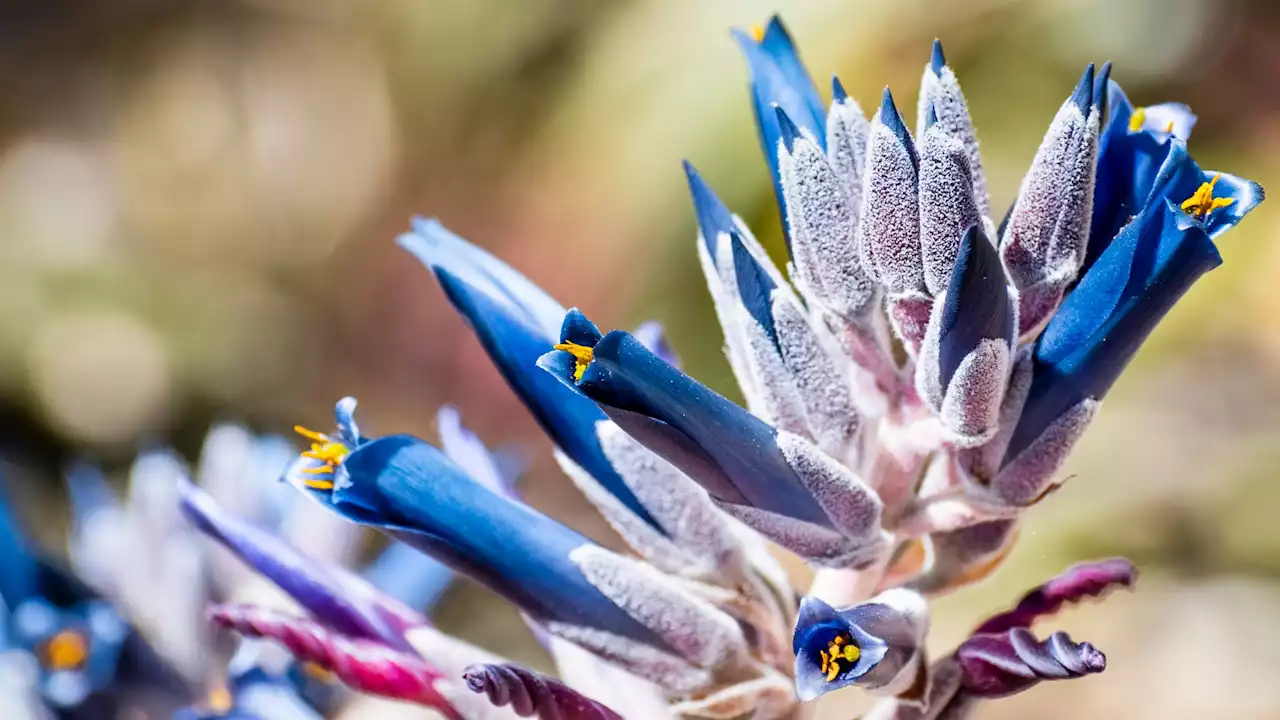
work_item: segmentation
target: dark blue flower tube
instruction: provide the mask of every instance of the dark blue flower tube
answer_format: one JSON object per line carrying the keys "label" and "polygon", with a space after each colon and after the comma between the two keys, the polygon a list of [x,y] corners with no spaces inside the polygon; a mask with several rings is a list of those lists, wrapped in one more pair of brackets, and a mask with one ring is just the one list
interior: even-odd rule
{"label": "dark blue flower tube", "polygon": [[596,433],[596,425],[607,418],[592,402],[572,392],[536,368],[536,360],[555,345],[565,309],[529,280],[488,253],[447,231],[435,220],[415,221],[414,232],[402,236],[398,242],[431,269],[457,311],[467,320],[500,373],[558,447],[634,513],[659,532],[666,533],[641,504],[605,456]]}
{"label": "dark blue flower tube", "polygon": [[348,520],[378,529],[488,586],[543,623],[559,623],[601,630],[661,649],[668,649],[662,640],[612,602],[584,577],[582,570],[569,556],[574,550],[595,544],[581,535],[517,501],[471,479],[444,454],[423,441],[405,434],[367,441],[322,460],[308,454],[290,471],[289,479],[316,500]]}
{"label": "dark blue flower tube", "polygon": [[826,109],[812,80],[805,69],[790,35],[778,17],[774,15],[765,28],[756,27],[750,33],[735,29],[733,35],[745,57],[750,72],[753,107],[763,152],[770,168],[779,209],[785,210],[778,155],[782,133],[775,107],[779,108],[800,128],[808,131],[824,150],[826,142]]}
{"label": "dark blue flower tube", "polygon": [[626,431],[690,476],[720,502],[752,507],[828,528],[832,527],[830,519],[798,477],[779,448],[776,430],[750,413],[660,359],[624,330],[601,335],[579,311],[571,310],[566,316],[559,348],[538,362],[544,369],[598,404]]}
{"label": "dark blue flower tube", "polygon": [[1084,399],[1101,400],[1156,325],[1199,277],[1222,262],[1211,236],[1231,226],[1262,199],[1262,189],[1253,182],[1202,172],[1186,152],[1185,144],[1173,138],[1169,152],[1152,186],[1148,205],[1105,250],[1065,300],[1037,342],[1032,386],[1005,456],[1007,462],[1015,458],[1053,422]]}

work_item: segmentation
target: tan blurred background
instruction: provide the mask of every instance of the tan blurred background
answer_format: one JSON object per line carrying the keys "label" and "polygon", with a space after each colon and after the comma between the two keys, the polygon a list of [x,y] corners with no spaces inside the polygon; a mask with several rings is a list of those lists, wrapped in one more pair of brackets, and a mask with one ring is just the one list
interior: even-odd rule
{"label": "tan blurred background", "polygon": [[[264,431],[326,424],[334,399],[359,395],[363,424],[374,432],[430,432],[435,407],[451,401],[489,442],[524,444],[535,459],[529,485],[534,504],[606,541],[605,530],[549,462],[547,447],[422,267],[391,242],[413,214],[434,215],[610,327],[664,320],[691,372],[723,392],[734,393],[693,249],[695,228],[678,161],[688,157],[778,253],[778,217],[751,121],[745,72],[727,30],[782,12],[825,96],[832,70],[868,109],[886,83],[910,109],[933,36],[941,37],[969,97],[997,207],[1005,207],[1048,122],[1087,61],[1108,59],[1135,103],[1184,100],[1201,116],[1191,148],[1202,164],[1280,186],[1280,7],[1268,0],[749,0],[548,0],[443,2],[439,0],[9,0],[0,5],[0,453],[22,468],[26,490],[58,499],[57,464],[82,453],[119,469],[143,442],[170,441],[191,455],[212,420],[241,419]],[[1223,242],[1226,265],[1203,280],[1165,323],[1115,390],[1078,454],[1069,486],[1032,514],[1013,559],[985,586],[942,601],[935,635],[940,649],[951,646],[978,617],[1074,560],[1125,552],[1146,571],[1138,593],[1066,614],[1063,625],[1107,650],[1112,666],[1102,677],[1045,687],[986,709],[988,718],[1280,718],[1280,482],[1280,234],[1274,205],[1266,204]],[[520,641],[514,613],[466,585],[445,599],[443,622],[492,647],[545,663]],[[861,701],[853,691],[826,700],[825,717],[850,717]]]}

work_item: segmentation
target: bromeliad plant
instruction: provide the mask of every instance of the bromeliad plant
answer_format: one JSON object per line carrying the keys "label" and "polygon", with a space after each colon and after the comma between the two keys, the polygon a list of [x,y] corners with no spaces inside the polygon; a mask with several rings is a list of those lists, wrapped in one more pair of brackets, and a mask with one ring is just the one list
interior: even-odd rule
{"label": "bromeliad plant", "polygon": [[[876,718],[966,718],[980,701],[1103,670],[1103,653],[1060,632],[1039,640],[1029,626],[1058,607],[1134,581],[1133,567],[1121,560],[1077,567],[1026,596],[1013,611],[991,618],[949,655],[930,664],[924,654],[931,598],[986,577],[1010,551],[1023,511],[1055,489],[1059,470],[1109,390],[1156,324],[1201,275],[1222,262],[1213,242],[1263,200],[1260,186],[1228,174],[1200,170],[1185,149],[1194,116],[1181,104],[1134,107],[1104,67],[1089,66],[1057,113],[1009,211],[995,223],[974,129],[957,79],[937,43],[924,71],[913,135],[888,90],[870,120],[835,79],[831,105],[823,104],[782,24],[776,18],[765,28],[734,34],[748,62],[756,121],[783,215],[789,255],[786,276],[692,166],[685,166],[698,224],[697,250],[725,336],[725,352],[747,402],[744,409],[683,373],[658,332],[602,332],[579,311],[566,309],[512,268],[427,219],[399,242],[429,268],[510,385],[556,444],[560,465],[639,556],[617,555],[526,506],[494,481],[483,452],[442,451],[411,436],[365,437],[356,425],[352,398],[337,403],[337,431],[318,434],[287,476],[307,496],[352,522],[376,528],[480,581],[518,605],[556,658],[566,685],[497,662],[465,672],[466,687],[520,715],[545,717],[804,717],[807,700],[852,684],[883,698],[871,713]],[[276,562],[270,570],[314,617],[306,621],[219,610],[219,621],[253,634],[280,638],[301,657],[330,665],[358,687],[424,702],[456,717],[486,717],[432,653],[459,649],[348,582],[319,577],[305,564]],[[793,552],[819,569],[814,587],[799,603],[762,539]],[[189,496],[188,509],[208,527],[214,514]]]}

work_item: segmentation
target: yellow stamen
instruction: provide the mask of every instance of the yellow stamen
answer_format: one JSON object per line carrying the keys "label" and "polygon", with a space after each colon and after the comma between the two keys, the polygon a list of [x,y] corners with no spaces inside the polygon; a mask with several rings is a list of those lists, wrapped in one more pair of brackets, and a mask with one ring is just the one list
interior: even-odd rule
{"label": "yellow stamen", "polygon": [[831,639],[825,651],[819,651],[821,659],[820,671],[824,673],[827,682],[833,682],[843,670],[841,666],[842,661],[851,665],[856,664],[860,656],[860,649],[846,633],[840,633]]}
{"label": "yellow stamen", "polygon": [[1169,121],[1165,129],[1166,133],[1172,134],[1175,125],[1174,121]]}
{"label": "yellow stamen", "polygon": [[215,713],[224,714],[229,712],[233,706],[233,699],[229,690],[224,686],[219,686],[210,691],[206,699],[206,704],[209,710]]}
{"label": "yellow stamen", "polygon": [[1131,116],[1128,127],[1130,132],[1138,132],[1142,130],[1146,117],[1146,109],[1143,107],[1136,107]]}
{"label": "yellow stamen", "polygon": [[753,40],[757,43],[759,43],[763,41],[765,33],[765,28],[759,24],[755,24],[750,29],[750,33]]}
{"label": "yellow stamen", "polygon": [[294,431],[299,434],[318,443],[325,443],[329,442],[329,436],[316,432],[299,425],[294,425]]}
{"label": "yellow stamen", "polygon": [[70,630],[66,630],[54,635],[46,644],[44,650],[45,661],[48,667],[56,671],[67,670],[80,666],[88,656],[88,645],[86,640],[80,633]]}
{"label": "yellow stamen", "polygon": [[1202,183],[1192,196],[1181,204],[1181,209],[1188,214],[1198,219],[1203,220],[1215,210],[1232,205],[1236,201],[1232,198],[1213,198],[1213,189],[1221,175],[1216,173],[1210,181]]}
{"label": "yellow stamen", "polygon": [[593,348],[570,342],[566,342],[555,345],[554,349],[566,352],[572,355],[575,359],[574,378],[575,382],[581,380],[587,367],[592,361],[594,357],[594,353]]}
{"label": "yellow stamen", "polygon": [[[324,464],[303,469],[302,473],[313,475],[330,475],[351,451],[347,445],[324,434],[316,432],[300,426],[295,426],[295,432],[314,441],[309,450],[301,453],[302,457],[318,461]],[[304,479],[303,484],[311,488],[321,490],[331,490],[335,486],[331,479]]]}
{"label": "yellow stamen", "polygon": [[335,684],[338,680],[337,676],[330,670],[314,662],[305,662],[302,667],[303,671],[307,676],[317,680],[326,684]]}

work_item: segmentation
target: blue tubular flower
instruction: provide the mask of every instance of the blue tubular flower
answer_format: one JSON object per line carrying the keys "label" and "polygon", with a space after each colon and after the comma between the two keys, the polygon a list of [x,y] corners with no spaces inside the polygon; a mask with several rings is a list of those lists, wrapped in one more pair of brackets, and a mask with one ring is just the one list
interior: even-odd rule
{"label": "blue tubular flower", "polygon": [[352,446],[330,464],[308,458],[312,468],[328,468],[333,480],[316,482],[323,473],[307,473],[308,468],[295,468],[290,474],[291,480],[331,510],[354,522],[374,527],[468,575],[501,594],[540,621],[593,628],[663,649],[665,645],[653,632],[632,618],[592,585],[569,556],[576,549],[595,545],[579,534],[524,505],[475,482],[440,451],[421,440],[400,434]]}
{"label": "blue tubular flower", "polygon": [[[1222,263],[1210,234],[1225,231],[1262,199],[1262,188],[1248,181],[1201,171],[1187,153],[1183,142],[1174,138],[1167,157],[1153,185],[1146,209],[1104,250],[1090,270],[1069,295],[1037,343],[1033,378],[1025,405],[1004,457],[1010,486],[1020,503],[1035,499],[1019,495],[1031,482],[1022,471],[1042,474],[1046,467],[1054,471],[1083,427],[1080,420],[1064,421],[1080,408],[1092,408],[1102,399],[1158,322],[1201,275]],[[1043,436],[1057,435],[1042,441],[1061,450],[1056,453],[1035,451]]]}
{"label": "blue tubular flower", "polygon": [[635,497],[603,453],[595,432],[596,425],[606,417],[587,399],[573,394],[535,367],[537,358],[550,350],[557,340],[564,309],[522,275],[489,254],[444,229],[437,221],[415,221],[414,232],[402,236],[398,242],[432,270],[453,305],[465,317],[501,374],[557,446],[635,514],[660,532],[664,531]]}
{"label": "blue tubular flower", "polygon": [[[560,345],[539,360],[539,365],[564,383],[598,403],[623,430],[704,487],[721,507],[766,535],[813,561],[838,566],[863,564],[873,559],[882,547],[878,521],[882,506],[877,496],[854,475],[801,437],[776,430],[745,410],[662,361],[628,333],[618,330],[603,335],[575,309],[566,314]],[[762,273],[752,273],[757,285],[768,285]]]}
{"label": "blue tubular flower", "polygon": [[894,695],[907,689],[923,669],[921,661],[924,636],[928,629],[927,610],[924,599],[916,593],[905,590],[890,590],[860,605],[838,610],[810,595],[802,600],[793,639],[797,692],[802,701],[812,700],[830,691],[855,684],[881,694]]}
{"label": "blue tubular flower", "polygon": [[1171,103],[1135,109],[1118,83],[1101,76],[1095,86],[1095,96],[1104,100],[1110,114],[1105,123],[1101,137],[1089,243],[1082,273],[1086,272],[1123,227],[1144,208],[1157,176],[1171,148],[1173,138],[1187,142],[1196,119],[1186,105]]}
{"label": "blue tubular flower", "polygon": [[800,128],[808,132],[825,151],[826,141],[826,110],[815,85],[806,71],[790,36],[778,16],[773,16],[765,28],[756,27],[749,33],[735,29],[733,35],[745,57],[750,72],[753,106],[763,152],[771,170],[779,208],[785,208],[783,197],[778,155],[782,132],[774,107],[780,108]]}
{"label": "blue tubular flower", "polygon": [[39,696],[60,717],[109,717],[132,702],[133,694],[141,690],[170,700],[185,691],[181,680],[106,600],[101,598],[79,579],[33,551],[0,494],[0,546],[4,553],[0,571],[0,606],[10,611],[0,615],[9,625],[4,633],[12,646],[26,651],[37,661]]}

